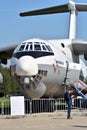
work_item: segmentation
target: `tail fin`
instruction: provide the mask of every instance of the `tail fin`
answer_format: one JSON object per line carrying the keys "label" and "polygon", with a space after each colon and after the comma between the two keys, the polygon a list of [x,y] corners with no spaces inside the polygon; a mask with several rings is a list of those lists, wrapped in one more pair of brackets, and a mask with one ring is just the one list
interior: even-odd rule
{"label": "tail fin", "polygon": [[76,29],[75,30],[76,26],[75,28],[76,20],[76,16],[78,13],[78,11],[87,11],[87,4],[82,4],[74,3],[74,2],[70,0],[68,3],[63,5],[51,7],[42,9],[40,9],[32,11],[24,12],[19,14],[21,17],[28,16],[42,15],[51,14],[59,13],[70,12],[70,20],[69,35],[69,39],[75,39],[75,35]]}

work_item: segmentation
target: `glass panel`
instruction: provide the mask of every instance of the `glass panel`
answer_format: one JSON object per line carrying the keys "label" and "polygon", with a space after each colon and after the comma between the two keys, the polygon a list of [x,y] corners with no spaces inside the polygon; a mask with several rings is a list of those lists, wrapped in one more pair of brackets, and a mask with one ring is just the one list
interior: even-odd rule
{"label": "glass panel", "polygon": [[30,49],[28,50],[33,50],[33,47],[31,43],[30,45]]}
{"label": "glass panel", "polygon": [[24,49],[25,45],[21,45],[19,49],[19,51],[25,50]]}
{"label": "glass panel", "polygon": [[28,44],[25,49],[26,50],[28,50]]}
{"label": "glass panel", "polygon": [[32,44],[32,42],[28,42],[28,44]]}
{"label": "glass panel", "polygon": [[42,49],[45,50],[47,50],[45,46],[43,45],[42,44]]}
{"label": "glass panel", "polygon": [[34,44],[39,44],[37,45],[41,44],[38,42],[34,42]]}
{"label": "glass panel", "polygon": [[41,49],[40,45],[34,45],[34,50],[41,50]]}
{"label": "glass panel", "polygon": [[52,50],[49,45],[46,45],[47,49],[52,52]]}

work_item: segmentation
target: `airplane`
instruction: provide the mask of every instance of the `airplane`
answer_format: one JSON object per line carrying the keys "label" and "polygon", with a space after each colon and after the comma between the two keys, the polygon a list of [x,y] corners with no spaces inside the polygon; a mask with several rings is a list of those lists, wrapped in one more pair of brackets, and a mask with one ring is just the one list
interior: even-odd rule
{"label": "airplane", "polygon": [[[12,77],[15,78],[20,88],[20,92],[27,98],[33,99],[32,98],[53,97],[57,98],[59,97],[63,97],[65,90],[66,86],[71,86],[69,85],[73,84],[78,88],[79,88],[79,84],[78,86],[79,81],[82,81],[79,83],[84,84],[81,82],[85,79],[83,67],[83,62],[80,62],[79,56],[84,54],[84,59],[87,60],[87,41],[82,40],[78,39],[75,39],[76,31],[76,17],[79,11],[80,12],[87,11],[87,4],[83,4],[75,3],[74,2],[70,0],[67,4],[41,9],[36,10],[27,12],[23,12],[19,14],[21,17],[28,16],[43,15],[70,12],[70,16],[69,35],[67,39],[60,39],[46,40],[37,38],[29,39],[24,41],[19,44],[13,45],[9,47],[1,48],[0,51],[0,55],[1,63],[3,64],[7,64],[7,59],[11,58],[10,72]],[[84,67],[86,67],[85,64]],[[80,87],[81,89],[81,84]]]}

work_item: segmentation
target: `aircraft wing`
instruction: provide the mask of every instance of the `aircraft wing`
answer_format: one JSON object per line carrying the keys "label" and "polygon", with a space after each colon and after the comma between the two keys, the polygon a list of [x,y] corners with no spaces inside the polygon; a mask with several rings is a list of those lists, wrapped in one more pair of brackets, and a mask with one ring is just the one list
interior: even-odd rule
{"label": "aircraft wing", "polygon": [[87,41],[80,40],[74,39],[72,41],[72,48],[75,54],[79,55],[86,54],[87,56]]}
{"label": "aircraft wing", "polygon": [[17,46],[17,44],[15,45],[6,47],[0,48],[0,62],[4,64],[7,64],[7,59],[10,59],[14,50]]}

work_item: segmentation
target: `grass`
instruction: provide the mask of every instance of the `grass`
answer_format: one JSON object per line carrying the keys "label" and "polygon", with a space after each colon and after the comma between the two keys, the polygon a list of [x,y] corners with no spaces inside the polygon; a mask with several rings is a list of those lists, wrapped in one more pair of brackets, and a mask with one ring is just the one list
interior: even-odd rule
{"label": "grass", "polygon": [[62,105],[66,105],[66,103],[62,102],[56,102],[55,105],[57,106]]}

